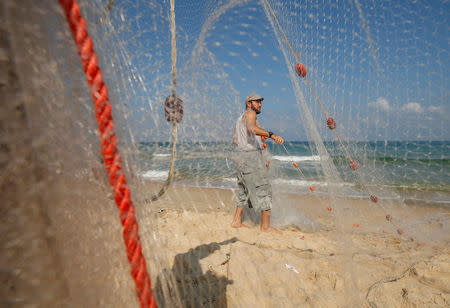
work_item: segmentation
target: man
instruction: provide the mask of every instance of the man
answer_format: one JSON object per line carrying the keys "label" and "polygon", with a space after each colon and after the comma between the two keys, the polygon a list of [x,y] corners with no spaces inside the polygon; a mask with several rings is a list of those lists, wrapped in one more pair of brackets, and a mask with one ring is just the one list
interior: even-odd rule
{"label": "man", "polygon": [[261,220],[261,231],[264,232],[281,233],[282,232],[270,226],[270,216],[272,204],[272,195],[271,186],[269,182],[268,171],[264,160],[261,136],[271,138],[278,144],[284,144],[283,138],[269,131],[263,129],[258,125],[257,116],[261,111],[262,102],[264,98],[256,94],[251,94],[245,99],[246,108],[245,112],[239,117],[236,123],[233,143],[237,146],[236,160],[235,158],[239,191],[238,192],[236,204],[236,211],[231,226],[235,228],[248,227],[242,223],[242,215],[244,206],[247,206],[257,211],[260,210],[262,215]]}

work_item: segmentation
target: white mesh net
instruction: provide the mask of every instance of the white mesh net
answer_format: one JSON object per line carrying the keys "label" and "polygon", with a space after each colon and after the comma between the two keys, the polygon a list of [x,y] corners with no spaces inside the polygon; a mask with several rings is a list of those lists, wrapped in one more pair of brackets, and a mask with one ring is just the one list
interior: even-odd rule
{"label": "white mesh net", "polygon": [[[447,2],[316,1],[301,3],[289,0],[233,1],[175,1],[174,16],[170,10],[170,1],[78,1],[86,21],[111,99],[119,150],[122,154],[154,290],[160,306],[214,307],[382,306],[449,306],[448,267],[449,263],[450,137],[448,130],[448,43],[449,6]],[[20,180],[24,188],[33,185],[20,199],[26,204],[39,197],[54,204],[43,210],[48,211],[56,244],[64,279],[68,303],[94,303],[103,305],[135,303],[115,208],[101,158],[94,109],[69,28],[58,4],[19,6],[8,0],[2,7],[9,51],[25,97],[40,97],[26,106],[31,152],[45,154],[33,162],[47,171],[31,184]],[[258,120],[260,126],[285,138],[283,147],[267,140],[266,154],[273,194],[272,224],[284,232],[280,235],[259,233],[260,213],[245,208],[243,221],[251,227],[236,229],[229,227],[234,214],[237,184],[232,141],[235,120],[245,111],[244,98],[252,92],[265,96]],[[156,201],[150,201],[169,176],[174,127],[165,120],[164,100],[174,91],[183,101],[183,120],[178,124],[174,174],[168,190]],[[304,79],[295,72],[297,61],[304,64],[308,73]],[[171,20],[175,16],[176,49],[172,43]],[[101,270],[103,274],[83,280],[83,274]],[[3,144],[14,144],[14,137],[5,133]],[[10,304],[19,295],[10,291],[5,297]],[[326,127],[330,117],[336,121],[336,129]],[[54,185],[42,198],[40,189]],[[23,162],[4,158],[13,166]],[[84,237],[83,243],[66,243]],[[98,286],[104,282],[104,290],[99,293]],[[172,83],[176,67],[176,88]],[[27,302],[35,301],[29,296],[23,295]],[[106,262],[104,255],[115,254]]]}

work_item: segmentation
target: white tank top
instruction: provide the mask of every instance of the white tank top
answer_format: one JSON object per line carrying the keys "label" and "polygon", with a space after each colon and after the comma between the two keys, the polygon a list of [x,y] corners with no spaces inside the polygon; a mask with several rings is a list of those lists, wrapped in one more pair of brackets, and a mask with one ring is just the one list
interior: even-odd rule
{"label": "white tank top", "polygon": [[248,130],[246,124],[244,120],[245,113],[243,113],[236,122],[235,128],[235,132],[237,147],[239,151],[247,151],[262,150],[262,143],[261,138],[252,132]]}

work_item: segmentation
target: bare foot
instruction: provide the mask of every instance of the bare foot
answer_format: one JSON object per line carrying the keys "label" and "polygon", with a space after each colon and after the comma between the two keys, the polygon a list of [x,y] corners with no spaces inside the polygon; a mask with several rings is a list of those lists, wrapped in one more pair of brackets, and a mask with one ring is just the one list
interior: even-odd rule
{"label": "bare foot", "polygon": [[237,222],[233,221],[231,224],[231,227],[234,228],[239,228],[243,227],[245,228],[249,228],[249,226],[246,226],[248,225],[241,223],[243,222]]}
{"label": "bare foot", "polygon": [[270,226],[266,228],[260,228],[261,232],[271,233],[278,234],[282,234],[282,231],[279,230],[273,227],[270,227]]}

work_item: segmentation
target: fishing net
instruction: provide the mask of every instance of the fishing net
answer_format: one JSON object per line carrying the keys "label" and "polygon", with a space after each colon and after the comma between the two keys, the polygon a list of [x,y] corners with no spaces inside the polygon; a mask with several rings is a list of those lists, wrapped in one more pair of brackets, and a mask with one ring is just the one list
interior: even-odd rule
{"label": "fishing net", "polygon": [[[141,240],[154,292],[160,306],[245,307],[257,305],[296,307],[300,305],[336,306],[393,305],[402,301],[411,304],[449,305],[444,266],[448,263],[450,181],[448,117],[448,38],[449,6],[447,2],[314,1],[301,3],[287,0],[235,1],[129,1],[97,0],[78,2],[92,39],[112,107],[117,143],[135,207]],[[19,271],[5,265],[4,284],[18,289],[5,288],[5,301],[10,304],[20,297],[26,303],[58,303],[124,306],[137,304],[122,241],[117,210],[104,168],[95,111],[74,41],[59,3],[50,3],[40,6],[26,0],[22,6],[10,0],[0,4],[3,22],[2,62],[8,63],[2,77],[2,89],[15,104],[3,106],[2,191],[12,190],[3,245],[9,249],[1,264],[15,264]],[[233,142],[234,124],[245,109],[244,99],[253,92],[265,97],[258,120],[261,127],[284,137],[285,145],[277,145],[267,139],[264,153],[273,191],[272,224],[285,232],[274,237],[258,233],[261,216],[250,208],[244,210],[244,221],[252,226],[248,231],[229,227],[234,213],[237,186]],[[21,217],[27,231],[18,236],[11,217]],[[296,69],[297,63],[303,63],[300,74]],[[430,282],[431,271],[439,277]],[[29,239],[42,239],[34,246]],[[393,282],[391,291],[385,282]]]}

